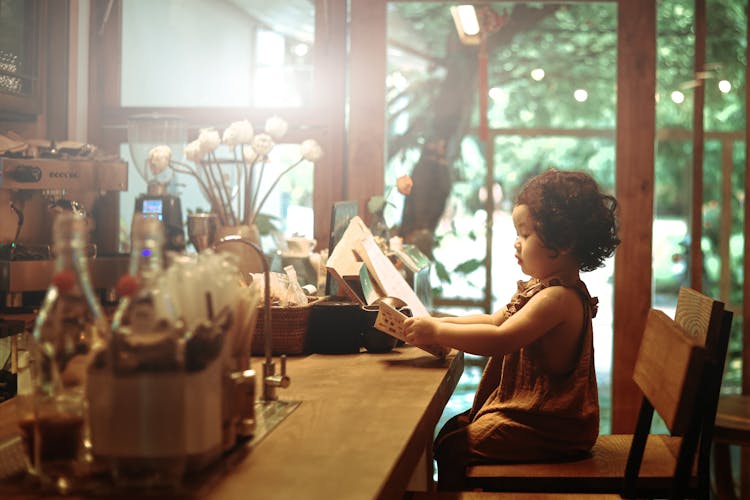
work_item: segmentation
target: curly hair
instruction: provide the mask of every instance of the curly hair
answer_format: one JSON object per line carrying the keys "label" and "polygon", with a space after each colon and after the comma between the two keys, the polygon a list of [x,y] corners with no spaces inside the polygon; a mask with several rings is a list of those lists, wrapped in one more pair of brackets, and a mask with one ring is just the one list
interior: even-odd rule
{"label": "curly hair", "polygon": [[580,270],[586,272],[602,267],[605,259],[611,256],[619,243],[616,213],[618,204],[614,197],[603,193],[594,179],[586,173],[551,169],[527,181],[516,199],[516,205],[526,205],[535,222],[535,230],[546,247],[557,251],[568,250],[578,259]]}

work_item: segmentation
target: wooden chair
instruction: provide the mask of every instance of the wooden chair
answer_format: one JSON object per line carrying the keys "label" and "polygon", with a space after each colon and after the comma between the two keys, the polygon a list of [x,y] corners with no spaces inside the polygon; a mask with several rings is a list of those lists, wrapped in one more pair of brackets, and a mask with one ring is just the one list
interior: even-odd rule
{"label": "wooden chair", "polygon": [[[724,310],[724,304],[684,287],[680,292],[674,321],[663,313],[652,309],[649,313],[634,372],[633,379],[644,394],[635,432],[631,435],[600,435],[589,458],[570,462],[515,464],[482,464],[467,468],[467,488],[492,491],[576,493],[619,493],[625,497],[646,496],[681,498],[688,496],[709,498],[709,461],[713,426],[733,314]],[[650,430],[654,408],[669,427],[671,435],[650,435]]]}
{"label": "wooden chair", "polygon": [[[714,432],[714,478],[716,486],[716,492],[718,500],[735,500],[739,497],[735,492],[730,455],[730,444],[741,447],[740,465],[750,463],[750,395],[742,394],[720,396],[716,417]],[[740,499],[750,498],[750,472],[745,468],[740,471],[739,483]]]}

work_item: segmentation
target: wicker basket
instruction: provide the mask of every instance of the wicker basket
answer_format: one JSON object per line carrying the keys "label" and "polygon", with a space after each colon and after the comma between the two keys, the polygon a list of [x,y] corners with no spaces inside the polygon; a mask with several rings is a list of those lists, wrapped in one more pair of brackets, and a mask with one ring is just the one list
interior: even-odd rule
{"label": "wicker basket", "polygon": [[[271,307],[272,351],[274,355],[284,354],[289,355],[296,355],[304,353],[310,313],[314,300],[307,305],[286,307],[275,306]],[[264,314],[263,307],[259,305],[256,317],[256,327],[252,342],[251,350],[253,355],[265,355]]]}

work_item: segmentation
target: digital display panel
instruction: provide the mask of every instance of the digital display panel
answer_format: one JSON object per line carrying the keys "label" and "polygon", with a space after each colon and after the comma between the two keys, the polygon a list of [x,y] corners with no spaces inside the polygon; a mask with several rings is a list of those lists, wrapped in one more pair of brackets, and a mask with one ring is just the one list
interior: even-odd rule
{"label": "digital display panel", "polygon": [[162,200],[158,199],[153,200],[143,200],[143,214],[160,214],[162,211]]}
{"label": "digital display panel", "polygon": [[161,199],[143,199],[142,213],[147,216],[156,216],[160,220],[162,219],[163,203]]}

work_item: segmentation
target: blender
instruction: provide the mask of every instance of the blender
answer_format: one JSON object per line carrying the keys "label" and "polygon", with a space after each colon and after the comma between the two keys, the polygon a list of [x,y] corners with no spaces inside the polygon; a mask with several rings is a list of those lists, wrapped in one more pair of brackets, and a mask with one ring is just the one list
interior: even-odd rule
{"label": "blender", "polygon": [[187,131],[185,121],[177,116],[151,113],[130,116],[128,120],[128,140],[131,157],[136,169],[147,185],[147,192],[138,196],[135,202],[134,213],[146,216],[155,217],[162,221],[165,232],[165,246],[167,250],[183,251],[185,247],[185,238],[180,198],[173,193],[175,186],[172,169],[167,169],[157,174],[151,171],[148,162],[149,153],[154,146],[164,145],[169,146],[172,152],[182,151],[187,139]]}

